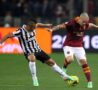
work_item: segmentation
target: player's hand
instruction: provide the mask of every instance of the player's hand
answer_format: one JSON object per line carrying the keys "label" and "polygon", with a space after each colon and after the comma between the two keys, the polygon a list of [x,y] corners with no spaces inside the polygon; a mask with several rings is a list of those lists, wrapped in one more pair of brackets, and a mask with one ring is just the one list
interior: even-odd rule
{"label": "player's hand", "polygon": [[46,29],[50,32],[54,31],[52,29],[53,25],[52,24],[48,24],[46,25],[50,28]]}
{"label": "player's hand", "polygon": [[52,29],[48,29],[49,33],[50,32],[54,31]]}

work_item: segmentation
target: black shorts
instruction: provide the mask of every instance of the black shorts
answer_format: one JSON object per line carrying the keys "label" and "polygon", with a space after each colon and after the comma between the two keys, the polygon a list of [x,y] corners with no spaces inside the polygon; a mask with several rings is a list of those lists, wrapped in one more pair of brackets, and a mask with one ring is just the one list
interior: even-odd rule
{"label": "black shorts", "polygon": [[[37,60],[38,60],[44,63],[46,61],[50,59],[50,56],[47,54],[42,50],[33,54],[35,55],[35,56]],[[24,54],[26,58],[27,59],[28,59],[28,55],[30,54]]]}

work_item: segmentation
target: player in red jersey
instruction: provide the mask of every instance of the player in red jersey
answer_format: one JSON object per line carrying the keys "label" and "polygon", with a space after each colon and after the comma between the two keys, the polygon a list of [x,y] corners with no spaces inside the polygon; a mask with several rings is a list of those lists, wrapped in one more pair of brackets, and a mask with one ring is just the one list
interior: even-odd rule
{"label": "player in red jersey", "polygon": [[88,83],[87,87],[90,88],[92,88],[93,87],[91,79],[90,69],[87,63],[87,60],[85,51],[83,47],[82,46],[84,33],[87,29],[92,27],[97,28],[98,28],[98,26],[92,23],[89,23],[89,17],[87,13],[82,13],[80,16],[73,19],[68,22],[66,22],[62,24],[55,26],[51,29],[49,30],[51,31],[60,30],[58,29],[66,28],[67,30],[67,36],[65,40],[63,45],[63,49],[65,57],[63,69],[65,72],[67,67],[72,61],[74,56],[75,56],[77,60],[81,65],[85,75],[88,82]]}

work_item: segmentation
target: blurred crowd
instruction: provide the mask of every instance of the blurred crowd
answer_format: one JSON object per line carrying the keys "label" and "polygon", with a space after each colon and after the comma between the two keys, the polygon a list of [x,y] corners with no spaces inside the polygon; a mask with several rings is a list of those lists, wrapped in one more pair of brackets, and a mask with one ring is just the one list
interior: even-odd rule
{"label": "blurred crowd", "polygon": [[[42,22],[46,23],[49,22],[60,23],[62,19],[63,20],[70,18],[70,16],[71,12],[73,16],[78,15],[83,11],[83,0],[0,0],[0,26],[6,26],[4,27],[14,26],[18,26],[32,19],[32,20],[36,20],[38,22]],[[97,8],[98,6],[96,2],[98,2],[97,0],[87,0],[89,1],[88,4],[88,9],[89,7],[88,11],[89,15],[94,16],[98,16],[98,12],[96,12],[98,8]]]}

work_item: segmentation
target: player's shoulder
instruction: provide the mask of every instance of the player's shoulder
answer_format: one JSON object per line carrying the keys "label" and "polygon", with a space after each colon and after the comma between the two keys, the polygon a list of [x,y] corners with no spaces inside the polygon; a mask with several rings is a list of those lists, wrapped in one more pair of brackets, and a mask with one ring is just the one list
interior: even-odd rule
{"label": "player's shoulder", "polygon": [[73,19],[71,19],[67,22],[65,22],[66,26],[71,26],[75,24],[75,20]]}
{"label": "player's shoulder", "polygon": [[22,32],[22,27],[18,27],[15,31],[15,32],[20,33]]}
{"label": "player's shoulder", "polygon": [[25,25],[23,25],[19,27],[18,28],[16,31],[20,31],[24,30]]}
{"label": "player's shoulder", "polygon": [[81,17],[77,16],[74,18],[74,22],[75,20],[76,22],[80,20],[80,18]]}
{"label": "player's shoulder", "polygon": [[20,27],[15,30],[17,31],[21,31],[22,28]]}

